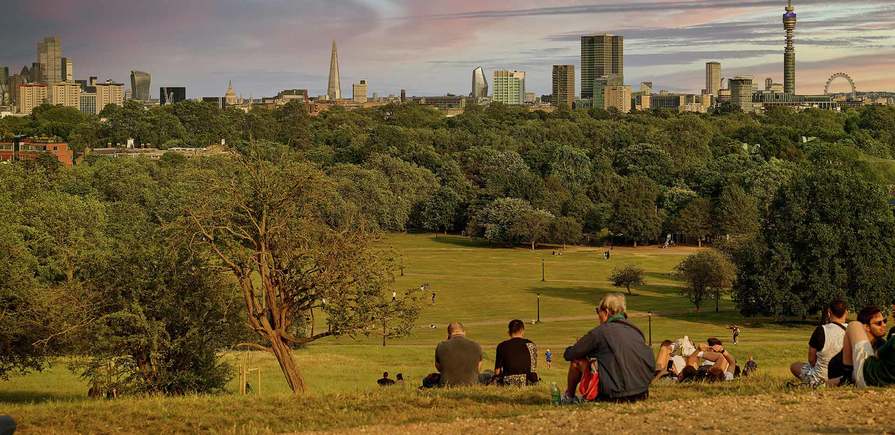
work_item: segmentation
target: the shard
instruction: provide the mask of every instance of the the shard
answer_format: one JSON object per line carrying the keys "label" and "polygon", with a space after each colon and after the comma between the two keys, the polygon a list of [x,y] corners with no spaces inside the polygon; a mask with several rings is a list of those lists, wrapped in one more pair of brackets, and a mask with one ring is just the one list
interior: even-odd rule
{"label": "the shard", "polygon": [[488,96],[488,85],[484,71],[481,66],[474,69],[472,77],[472,82],[471,97],[477,101]]}
{"label": "the shard", "polygon": [[333,40],[332,49],[330,70],[327,95],[330,100],[341,100],[341,95],[340,74],[339,69],[338,56],[336,42]]}

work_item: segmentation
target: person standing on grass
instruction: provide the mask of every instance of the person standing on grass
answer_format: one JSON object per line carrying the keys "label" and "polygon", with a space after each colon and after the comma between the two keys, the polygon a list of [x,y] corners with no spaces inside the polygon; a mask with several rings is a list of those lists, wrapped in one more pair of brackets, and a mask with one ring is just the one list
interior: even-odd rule
{"label": "person standing on grass", "polygon": [[[873,387],[882,387],[895,385],[895,340],[885,341],[887,320],[878,308],[870,306],[861,310],[856,321],[850,322],[847,328],[843,346],[843,362],[850,373],[850,379],[858,388]],[[831,379],[829,384],[840,385],[844,379]],[[884,342],[878,350],[873,347],[875,342]]]}
{"label": "person standing on grass", "polygon": [[523,321],[517,319],[509,322],[508,329],[509,339],[499,344],[496,351],[494,376],[498,385],[519,386],[533,385],[539,382],[537,371],[537,346],[529,340],[524,338],[525,326]]}
{"label": "person standing on grass", "polygon": [[738,344],[738,338],[740,334],[740,328],[739,326],[734,324],[735,325],[730,325],[729,328],[731,330],[732,334],[732,341],[734,345]]}
{"label": "person standing on grass", "polygon": [[552,351],[548,348],[545,353],[545,357],[546,367],[548,369],[550,369],[552,365],[552,355],[553,357]]}
{"label": "person standing on grass", "polygon": [[791,373],[797,378],[801,380],[803,384],[815,387],[823,385],[831,378],[839,378],[845,375],[842,363],[842,353],[845,334],[847,326],[846,322],[848,314],[847,305],[843,300],[838,299],[831,302],[826,310],[826,316],[829,322],[816,328],[809,341],[808,358],[808,363],[799,362],[791,364]]}
{"label": "person standing on grass", "polygon": [[483,356],[482,347],[477,343],[467,338],[465,329],[460,322],[453,322],[448,325],[448,339],[438,344],[435,354],[435,365],[438,372],[428,375],[423,382],[423,387],[429,388],[439,386],[469,386],[478,384]]}
{"label": "person standing on grass", "polygon": [[[600,324],[564,351],[564,359],[570,362],[567,389],[563,398],[564,404],[577,402],[576,390],[583,383],[585,398],[593,397],[596,401],[630,402],[647,399],[650,382],[654,376],[655,364],[652,351],[646,343],[642,332],[635,326],[627,321],[625,295],[614,293],[603,297],[596,310]],[[594,368],[599,374],[598,391],[592,391],[595,372]]]}

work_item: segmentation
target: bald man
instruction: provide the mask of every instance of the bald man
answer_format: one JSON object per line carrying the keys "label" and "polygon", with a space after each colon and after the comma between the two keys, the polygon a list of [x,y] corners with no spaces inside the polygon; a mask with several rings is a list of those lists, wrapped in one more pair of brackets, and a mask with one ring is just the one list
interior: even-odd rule
{"label": "bald man", "polygon": [[448,327],[448,338],[437,346],[435,354],[435,365],[441,376],[440,381],[440,386],[466,386],[478,384],[483,354],[481,346],[477,343],[467,338],[465,330],[462,324],[458,322],[453,322]]}

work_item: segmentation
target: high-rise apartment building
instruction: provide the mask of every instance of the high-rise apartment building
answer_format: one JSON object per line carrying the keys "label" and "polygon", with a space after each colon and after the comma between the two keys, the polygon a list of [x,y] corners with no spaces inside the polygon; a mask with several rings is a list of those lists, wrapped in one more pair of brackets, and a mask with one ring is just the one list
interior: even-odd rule
{"label": "high-rise apartment building", "polygon": [[706,65],[706,78],[705,93],[717,96],[721,86],[722,77],[721,76],[721,64],[718,62],[708,62]]}
{"label": "high-rise apartment building", "polygon": [[114,105],[123,106],[125,92],[123,83],[115,83],[108,79],[105,83],[96,83],[96,109],[98,114],[108,105]]}
{"label": "high-rise apartment building", "polygon": [[333,101],[342,99],[341,94],[340,75],[338,55],[336,42],[333,40],[332,46],[330,70],[329,77],[327,95],[328,99]]}
{"label": "high-rise apartment building", "polygon": [[60,39],[55,36],[47,37],[38,43],[38,50],[37,63],[41,65],[41,71],[40,78],[32,81],[46,83],[51,85],[59,81],[63,81],[62,68],[62,52]]}
{"label": "high-rise apartment building", "polygon": [[69,58],[62,58],[61,63],[61,77],[62,81],[74,81],[73,66],[73,61]]}
{"label": "high-rise apartment building", "polygon": [[603,93],[603,108],[607,110],[612,109],[616,110],[622,113],[628,113],[631,111],[632,93],[632,87],[628,85],[609,85],[604,88]]}
{"label": "high-rise apartment building", "polygon": [[553,65],[552,78],[552,97],[551,101],[554,106],[561,107],[572,108],[575,100],[575,72],[574,65]]}
{"label": "high-rise apartment building", "polygon": [[475,68],[472,74],[471,96],[476,103],[481,99],[488,97],[489,87],[483,68],[480,66]]}
{"label": "high-rise apartment building", "polygon": [[18,113],[28,115],[32,113],[33,109],[45,103],[48,95],[48,89],[47,85],[40,83],[29,83],[18,86],[17,107]]}
{"label": "high-rise apartment building", "polygon": [[741,109],[745,112],[752,112],[754,107],[753,104],[753,79],[749,77],[736,77],[728,81],[731,95],[730,98],[730,102]]}
{"label": "high-rise apartment building", "polygon": [[786,33],[786,41],[784,61],[784,92],[787,94],[796,94],[796,57],[794,45],[794,33],[797,22],[797,15],[792,4],[792,0],[789,0],[783,18],[784,29]]}
{"label": "high-rise apartment building", "polygon": [[130,75],[132,98],[139,101],[147,101],[151,99],[150,95],[151,83],[151,75],[148,73],[140,71],[131,71]]}
{"label": "high-rise apartment building", "polygon": [[526,73],[521,71],[513,71],[499,70],[494,72],[493,79],[493,90],[492,101],[510,105],[523,105],[525,97],[525,81]]}
{"label": "high-rise apartment building", "polygon": [[76,109],[80,109],[80,98],[81,90],[80,85],[72,81],[64,81],[62,82],[58,82],[52,85],[48,85],[48,102],[52,105],[60,105],[66,107],[71,107]]}
{"label": "high-rise apartment building", "polygon": [[594,98],[594,86],[597,79],[606,76],[616,76],[619,82],[624,82],[624,43],[623,36],[603,35],[581,36],[581,98]]}
{"label": "high-rise apartment building", "polygon": [[367,96],[368,94],[368,85],[366,80],[360,80],[360,82],[352,85],[352,99],[354,103],[365,104],[368,100]]}

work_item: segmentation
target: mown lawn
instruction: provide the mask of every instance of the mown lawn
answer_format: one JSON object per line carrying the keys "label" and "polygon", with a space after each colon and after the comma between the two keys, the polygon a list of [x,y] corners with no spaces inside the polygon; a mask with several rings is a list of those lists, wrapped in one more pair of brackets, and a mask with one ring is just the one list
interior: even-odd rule
{"label": "mown lawn", "polygon": [[[411,337],[391,341],[383,348],[379,336],[325,340],[295,352],[310,393],[299,399],[290,396],[273,357],[258,352],[228,352],[223,356],[229,363],[261,369],[261,383],[251,376],[253,395],[239,397],[235,378],[228,387],[229,393],[215,396],[133,398],[95,401],[86,399],[86,384],[66,369],[65,360],[56,360],[50,369],[0,383],[0,411],[15,415],[24,431],[104,433],[129,432],[270,432],[345,428],[386,423],[396,424],[452,420],[459,417],[500,417],[549,411],[548,392],[550,382],[565,383],[565,366],[560,362],[563,349],[596,325],[593,308],[603,293],[615,290],[607,280],[613,267],[634,263],[647,270],[647,284],[627,300],[632,319],[656,345],[664,339],[689,335],[698,341],[714,335],[728,342],[730,322],[745,325],[738,345],[728,347],[741,359],[751,355],[759,362],[762,377],[723,386],[657,386],[651,400],[670,401],[709,394],[744,396],[779,391],[787,379],[789,362],[806,358],[810,325],[786,326],[739,317],[728,300],[722,301],[721,313],[715,313],[713,302],[698,314],[680,292],[680,283],[670,275],[675,265],[696,249],[615,248],[609,261],[602,259],[602,249],[571,248],[556,257],[551,249],[539,250],[492,248],[462,238],[425,235],[396,235],[384,241],[402,260],[405,274],[396,278],[399,291],[426,283],[437,292],[436,304],[427,303],[417,329]],[[469,337],[480,342],[485,349],[486,367],[492,366],[496,344],[505,338],[506,323],[515,317],[528,322],[536,318],[539,294],[542,323],[527,325],[527,336],[538,344],[542,352],[549,347],[555,354],[553,369],[539,368],[545,381],[540,387],[522,391],[502,391],[487,388],[457,391],[418,392],[415,388],[423,376],[433,370],[434,345],[444,338],[446,323],[456,320],[466,323]],[[402,387],[381,391],[374,382],[384,372],[403,373],[408,382]],[[542,260],[547,281],[541,282]]]}

